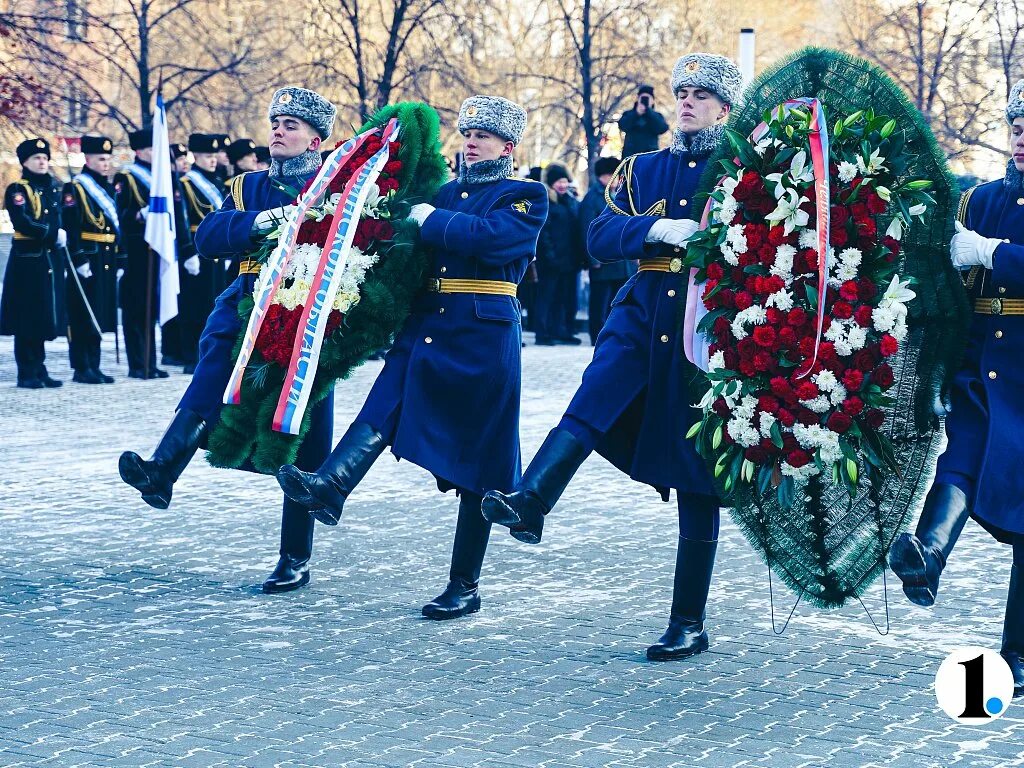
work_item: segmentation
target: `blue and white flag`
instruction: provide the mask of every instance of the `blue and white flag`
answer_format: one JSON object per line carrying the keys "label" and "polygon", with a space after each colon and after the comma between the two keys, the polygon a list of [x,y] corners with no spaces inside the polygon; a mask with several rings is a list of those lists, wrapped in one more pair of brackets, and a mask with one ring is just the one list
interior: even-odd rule
{"label": "blue and white flag", "polygon": [[162,325],[178,314],[179,279],[176,252],[176,238],[174,214],[171,157],[166,113],[162,96],[158,94],[153,115],[152,178],[149,194],[149,211],[146,217],[145,240],[159,256],[159,320]]}

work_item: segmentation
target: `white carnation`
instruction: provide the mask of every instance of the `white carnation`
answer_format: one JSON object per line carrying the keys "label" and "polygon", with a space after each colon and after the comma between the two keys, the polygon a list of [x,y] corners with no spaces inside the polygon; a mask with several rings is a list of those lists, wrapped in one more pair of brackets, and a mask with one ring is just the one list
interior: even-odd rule
{"label": "white carnation", "polygon": [[781,277],[788,281],[791,281],[793,268],[794,258],[796,254],[796,250],[792,245],[784,244],[777,248],[775,255],[774,263],[770,270],[771,274]]}
{"label": "white carnation", "polygon": [[848,183],[856,177],[858,172],[858,168],[855,164],[845,161],[841,161],[838,166],[838,172],[839,180],[843,183]]}

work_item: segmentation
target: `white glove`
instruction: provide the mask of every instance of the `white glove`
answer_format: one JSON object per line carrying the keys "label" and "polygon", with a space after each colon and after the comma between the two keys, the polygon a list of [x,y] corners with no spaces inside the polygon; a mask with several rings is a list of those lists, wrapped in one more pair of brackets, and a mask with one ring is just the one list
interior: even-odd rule
{"label": "white glove", "polygon": [[660,242],[679,247],[685,245],[688,240],[699,228],[698,222],[686,219],[659,219],[652,226],[644,241],[652,244]]}
{"label": "white glove", "polygon": [[118,268],[116,271],[116,278],[119,282],[122,277],[123,277],[125,270],[122,268]]}
{"label": "white glove", "polygon": [[200,259],[197,254],[187,258],[183,264],[185,270],[189,275],[194,276],[198,275],[200,272]]}
{"label": "white glove", "polygon": [[67,243],[67,234],[65,229],[59,228],[57,233],[56,242],[56,246],[59,248],[65,247]]}
{"label": "white glove", "polygon": [[77,273],[83,278],[87,279],[92,277],[93,273],[92,272],[90,262],[86,262],[81,265],[75,268]]}
{"label": "white glove", "polygon": [[148,216],[149,210],[149,205],[140,208],[138,216],[139,220],[144,220]]}
{"label": "white glove", "polygon": [[224,262],[224,271],[226,272],[230,271],[230,269],[232,262],[230,259],[225,259]]}
{"label": "white glove", "polygon": [[255,229],[262,232],[270,231],[283,224],[296,208],[295,204],[262,211],[256,218],[254,224]]}
{"label": "white glove", "polygon": [[993,262],[994,250],[1005,241],[997,238],[988,238],[966,228],[959,222],[955,222],[956,231],[950,243],[950,253],[953,266],[960,270],[964,270],[976,266],[981,266],[989,270],[993,269]]}
{"label": "white glove", "polygon": [[436,210],[434,206],[424,203],[413,205],[410,211],[409,218],[417,222],[421,227],[428,217]]}

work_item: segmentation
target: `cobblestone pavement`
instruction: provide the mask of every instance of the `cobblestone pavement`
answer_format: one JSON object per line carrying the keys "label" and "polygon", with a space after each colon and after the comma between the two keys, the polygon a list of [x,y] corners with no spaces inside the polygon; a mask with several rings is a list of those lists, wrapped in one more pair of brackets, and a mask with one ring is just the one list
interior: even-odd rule
{"label": "cobblestone pavement", "polygon": [[[482,584],[483,611],[467,619],[436,624],[419,618],[419,607],[443,588],[457,504],[415,466],[382,459],[352,497],[339,529],[318,528],[312,584],[293,595],[265,596],[257,588],[276,560],[280,496],[274,479],[212,468],[196,460],[178,485],[169,511],[150,510],[116,476],[119,451],[152,449],[188,380],[180,372],[165,381],[128,381],[107,348],[105,368],[119,380],[108,388],[72,384],[61,343],[48,344],[51,372],[67,381],[60,391],[15,389],[11,338],[0,342],[0,766],[547,766],[573,768],[616,766],[1022,766],[1022,704],[986,728],[957,725],[938,710],[930,685],[945,651],[966,642],[998,649],[1010,556],[971,524],[943,577],[943,595],[934,611],[911,607],[889,581],[891,633],[880,637],[859,606],[829,614],[801,605],[784,636],[773,635],[766,569],[730,522],[725,524],[709,609],[712,650],[690,661],[652,665],[643,654],[666,625],[675,545],[675,510],[649,489],[634,485],[598,457],[588,461],[549,520],[542,546],[528,547],[495,530]],[[522,441],[531,456],[568,401],[590,356],[589,348],[525,348]],[[337,397],[337,435],[355,414],[381,363],[360,368]],[[885,616],[881,585],[865,600],[881,624]],[[776,591],[780,624],[793,599]]]}

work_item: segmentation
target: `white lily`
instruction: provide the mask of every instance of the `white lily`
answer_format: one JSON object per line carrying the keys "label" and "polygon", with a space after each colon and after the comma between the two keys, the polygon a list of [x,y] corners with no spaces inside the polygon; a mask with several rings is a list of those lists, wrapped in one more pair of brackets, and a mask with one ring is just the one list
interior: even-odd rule
{"label": "white lily", "polygon": [[874,149],[866,162],[861,156],[857,156],[857,168],[866,176],[873,176],[886,169],[885,160],[880,154],[880,150]]}
{"label": "white lily", "polygon": [[876,192],[881,199],[886,202],[891,202],[891,194],[890,190],[886,187],[882,186],[876,186]]}
{"label": "white lily", "polygon": [[789,171],[770,174],[765,177],[766,182],[774,184],[774,195],[777,200],[782,198],[785,193],[787,185],[782,182],[788,176],[792,186],[812,182],[814,178],[813,173],[813,167],[807,164],[807,155],[805,151],[801,150],[792,158]]}
{"label": "white lily", "polygon": [[784,233],[788,236],[795,228],[806,226],[809,220],[809,214],[799,209],[802,204],[808,202],[807,198],[798,195],[795,190],[789,189],[779,201],[775,210],[766,217],[766,221],[773,224],[784,223]]}
{"label": "white lily", "polygon": [[898,215],[893,218],[888,227],[885,234],[887,237],[891,237],[898,241],[902,239],[904,230],[903,220],[901,215]]}
{"label": "white lily", "polygon": [[910,280],[901,281],[899,275],[894,275],[879,304],[880,307],[886,307],[898,304],[906,304],[916,298],[916,293],[909,289]]}
{"label": "white lily", "polygon": [[927,206],[923,204],[917,204],[909,207],[909,212],[911,216],[922,216],[927,210]]}

